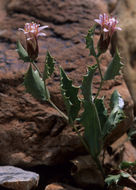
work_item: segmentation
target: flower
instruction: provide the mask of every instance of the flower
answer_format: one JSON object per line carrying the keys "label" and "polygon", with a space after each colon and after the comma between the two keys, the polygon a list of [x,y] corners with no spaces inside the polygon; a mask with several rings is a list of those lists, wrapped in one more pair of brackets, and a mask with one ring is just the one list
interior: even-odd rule
{"label": "flower", "polygon": [[98,43],[98,48],[99,52],[104,53],[107,49],[109,45],[111,38],[113,34],[116,30],[122,30],[121,28],[116,26],[118,24],[118,20],[116,18],[112,17],[110,17],[104,13],[105,14],[100,14],[99,17],[99,19],[94,19],[95,22],[101,25],[101,34],[100,39]]}
{"label": "flower", "polygon": [[94,21],[101,25],[102,30],[105,34],[106,33],[111,37],[115,30],[123,30],[121,28],[116,26],[118,24],[118,20],[116,18],[112,17],[108,17],[108,14],[107,16],[104,12],[104,14],[100,14],[99,17],[99,19],[94,19]]}
{"label": "flower", "polygon": [[20,31],[23,31],[26,39],[27,52],[29,56],[32,60],[35,60],[38,56],[39,51],[37,38],[39,37],[37,36],[46,36],[46,34],[41,32],[41,30],[42,30],[48,27],[49,26],[41,26],[40,28],[40,24],[37,24],[33,22],[31,23],[26,23],[24,29],[23,28],[19,28]]}

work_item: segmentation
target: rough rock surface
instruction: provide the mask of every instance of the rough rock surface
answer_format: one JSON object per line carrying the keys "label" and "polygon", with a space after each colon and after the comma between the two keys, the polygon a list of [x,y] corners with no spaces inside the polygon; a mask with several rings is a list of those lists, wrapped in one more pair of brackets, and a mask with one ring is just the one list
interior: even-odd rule
{"label": "rough rock surface", "polygon": [[39,175],[33,172],[23,170],[19,168],[11,166],[0,166],[0,186],[7,187],[5,188],[16,190],[28,190],[35,189],[37,187],[39,180]]}
{"label": "rough rock surface", "polygon": [[86,155],[82,156],[79,156],[75,158],[71,161],[73,164],[73,166],[71,170],[71,174],[74,181],[79,187],[87,189],[87,188],[91,188],[89,189],[96,187],[94,188],[99,189],[104,188],[104,181],[103,177],[101,173],[98,169],[95,162],[94,161],[91,157],[90,155]]}
{"label": "rough rock surface", "polygon": [[119,0],[114,11],[114,14],[119,16],[120,21],[120,25],[122,28],[122,30],[119,34],[118,32],[118,36],[116,40],[118,43],[119,48],[121,53],[122,59],[125,65],[124,70],[124,77],[130,92],[134,102],[135,106],[135,115],[136,113],[136,1],[130,0],[124,0],[126,1]]}
{"label": "rough rock surface", "polygon": [[72,186],[67,185],[63,184],[59,184],[53,183],[55,184],[50,184],[46,186],[45,190],[80,190],[82,189],[72,187]]}
{"label": "rough rock surface", "polygon": [[[0,151],[0,164],[6,164],[28,166],[32,166],[44,164],[47,165],[54,165],[58,163],[62,163],[85,151],[79,139],[72,130],[64,121],[55,110],[46,103],[39,103],[24,91],[23,82],[23,76],[28,66],[28,63],[22,63],[18,58],[15,45],[18,35],[21,39],[21,33],[17,33],[17,29],[24,26],[25,22],[35,21],[43,25],[49,25],[49,29],[45,31],[48,37],[39,39],[40,54],[38,60],[38,64],[41,70],[43,69],[45,53],[48,49],[55,58],[57,62],[56,69],[53,79],[48,81],[48,86],[51,92],[51,96],[54,102],[63,110],[64,110],[63,102],[60,94],[58,65],[61,64],[70,77],[74,80],[74,84],[81,85],[82,76],[86,71],[86,66],[94,62],[93,58],[88,56],[89,52],[85,47],[85,40],[84,38],[88,30],[94,23],[94,18],[98,18],[99,13],[107,12],[107,8],[104,0],[85,0],[65,1],[53,0],[49,1],[39,0],[22,0],[1,0],[0,3],[0,65]],[[128,121],[123,124],[121,130],[117,130],[117,134],[122,133],[128,129],[128,124],[132,119],[131,108],[132,102],[122,77],[118,77],[115,81],[106,82],[101,93],[106,97],[106,103],[109,101],[108,96],[112,93],[114,89],[118,89],[125,100],[126,106],[126,112],[130,113]],[[109,52],[102,57],[102,70],[105,71],[108,63],[111,58]],[[94,93],[97,91],[99,80],[98,74],[94,81]],[[99,35],[95,35],[95,44],[98,39]]]}
{"label": "rough rock surface", "polygon": [[123,156],[122,160],[128,162],[135,162],[136,160],[136,150],[133,145],[132,145],[130,141],[128,141],[124,143],[124,147]]}

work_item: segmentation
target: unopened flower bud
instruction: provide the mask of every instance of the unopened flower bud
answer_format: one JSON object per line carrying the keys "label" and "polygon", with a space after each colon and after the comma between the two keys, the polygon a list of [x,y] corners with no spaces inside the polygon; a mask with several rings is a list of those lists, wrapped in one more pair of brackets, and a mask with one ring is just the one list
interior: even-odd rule
{"label": "unopened flower bud", "polygon": [[31,22],[33,23],[26,23],[24,29],[20,28],[19,29],[19,30],[23,31],[26,39],[26,42],[27,52],[31,60],[35,60],[38,56],[39,51],[38,48],[39,50],[38,45],[38,36],[46,36],[46,34],[45,33],[41,33],[40,31],[48,27],[49,26],[45,26],[39,27],[41,25]]}
{"label": "unopened flower bud", "polygon": [[103,33],[101,33],[100,38],[98,42],[97,47],[99,54],[104,53],[107,51],[110,41],[110,36],[106,36],[108,37],[106,38],[105,39]]}
{"label": "unopened flower bud", "polygon": [[27,52],[31,60],[35,60],[38,56],[39,51],[37,38],[35,37],[36,36],[32,34],[32,33],[28,34],[32,37],[26,38],[26,40]]}

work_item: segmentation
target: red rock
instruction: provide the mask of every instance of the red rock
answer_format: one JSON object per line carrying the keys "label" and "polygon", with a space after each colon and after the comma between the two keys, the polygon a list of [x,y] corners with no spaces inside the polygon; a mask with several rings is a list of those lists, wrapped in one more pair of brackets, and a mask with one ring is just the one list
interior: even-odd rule
{"label": "red rock", "polygon": [[[48,37],[39,39],[40,54],[38,60],[38,65],[42,71],[44,64],[45,54],[48,49],[55,58],[57,62],[55,73],[52,78],[53,79],[48,80],[48,86],[51,93],[52,100],[56,103],[57,106],[64,110],[64,106],[62,98],[60,94],[59,77],[59,64],[67,71],[69,77],[74,80],[74,84],[79,85],[81,84],[82,77],[86,72],[86,67],[94,63],[94,59],[88,56],[89,52],[85,47],[85,40],[84,38],[88,30],[94,23],[94,18],[98,18],[99,13],[107,12],[107,8],[104,0],[91,0],[60,1],[53,0],[49,1],[39,0],[31,1],[14,0],[10,1],[2,0],[0,2],[0,24],[2,28],[0,35],[2,42],[0,45],[0,55],[3,55],[2,59],[0,63],[4,67],[0,68],[0,150],[0,163],[25,166],[46,165],[53,165],[65,162],[73,157],[85,152],[79,139],[70,126],[67,125],[59,114],[47,103],[40,103],[26,93],[22,84],[24,74],[27,69],[29,64],[18,60],[15,44],[17,40],[17,29],[24,26],[25,22],[35,21],[43,25],[49,25],[49,29],[45,31]],[[115,88],[119,89],[120,94],[125,98],[126,106],[126,111],[129,115],[128,120],[123,124],[120,136],[127,130],[132,119],[132,102],[122,77],[120,77],[114,82],[106,82],[100,94],[105,96],[106,105],[109,100],[109,96]],[[108,63],[112,58],[108,52],[102,58],[102,71],[105,71]],[[99,76],[96,76],[93,89],[96,93],[99,83]],[[99,37],[97,34],[95,37],[95,45]]]}
{"label": "red rock", "polygon": [[113,40],[117,41],[121,54],[123,64],[125,65],[123,71],[125,80],[131,95],[134,102],[134,110],[136,113],[136,74],[135,76],[136,70],[136,59],[135,55],[136,47],[136,40],[135,42],[136,36],[136,8],[135,10],[136,5],[136,1],[130,0],[128,0],[124,1],[119,1],[114,11],[115,15],[119,15],[118,16],[120,20],[120,27],[122,27],[122,31],[119,33],[118,34],[117,38]]}
{"label": "red rock", "polygon": [[72,176],[74,181],[77,185],[78,186],[83,188],[87,188],[96,187],[94,188],[98,189],[104,188],[104,179],[101,173],[98,169],[95,162],[94,161],[91,157],[90,155],[86,155],[82,156],[79,156],[75,158],[71,161],[73,164],[72,170],[71,173]]}
{"label": "red rock", "polygon": [[136,148],[132,145],[130,141],[128,141],[124,143],[123,159],[123,161],[131,162],[135,162],[136,160]]}
{"label": "red rock", "polygon": [[125,187],[124,186],[123,190],[133,190],[131,188]]}
{"label": "red rock", "polygon": [[50,184],[46,186],[45,190],[80,190],[82,189],[72,187],[72,186],[67,185],[63,184],[52,183],[54,184]]}

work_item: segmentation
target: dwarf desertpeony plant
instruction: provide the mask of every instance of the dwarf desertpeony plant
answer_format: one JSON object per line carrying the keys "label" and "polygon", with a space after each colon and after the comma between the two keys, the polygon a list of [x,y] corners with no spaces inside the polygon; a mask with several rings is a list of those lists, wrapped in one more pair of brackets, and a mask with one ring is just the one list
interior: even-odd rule
{"label": "dwarf desertpeony plant", "polygon": [[[26,39],[26,47],[27,47],[26,51],[19,41],[17,43],[17,50],[20,58],[26,62],[30,62],[29,68],[25,75],[24,80],[24,84],[27,92],[37,99],[41,101],[48,101],[64,118],[73,128],[78,135],[89,154],[91,154],[92,157],[97,164],[98,167],[104,176],[104,172],[102,164],[99,158],[104,145],[105,139],[107,136],[117,125],[120,122],[124,119],[124,115],[123,110],[124,102],[120,94],[116,91],[113,92],[110,99],[110,108],[112,112],[108,113],[104,105],[104,97],[100,97],[100,92],[104,81],[113,80],[116,76],[120,74],[120,70],[122,66],[119,54],[117,49],[113,58],[109,64],[107,69],[103,76],[101,69],[100,57],[102,53],[106,52],[110,43],[110,41],[115,30],[121,30],[121,28],[117,27],[118,22],[115,18],[111,17],[110,18],[105,14],[100,14],[99,19],[95,19],[95,22],[101,26],[100,38],[98,42],[97,49],[95,49],[94,44],[94,36],[96,28],[96,24],[89,30],[86,39],[86,47],[89,48],[90,56],[94,56],[96,63],[95,65],[91,65],[87,68],[87,72],[83,79],[81,86],[74,86],[62,67],[60,67],[60,84],[62,96],[63,97],[67,112],[67,115],[62,112],[52,101],[46,84],[46,80],[53,74],[54,70],[55,61],[53,57],[47,51],[43,72],[41,73],[36,65],[35,61],[38,56],[38,44],[37,40],[38,36],[45,36],[45,34],[40,31],[48,27],[46,26],[40,27],[39,24],[33,23],[26,23],[24,29],[18,29],[23,31]],[[101,82],[98,90],[96,94],[97,95],[93,95],[92,87],[92,83],[94,75],[97,70],[99,71]],[[84,135],[82,136],[74,124],[78,121],[84,128]],[[83,96],[80,100],[78,94],[79,93],[80,88]],[[79,112],[82,107],[83,112],[80,115]]]}

